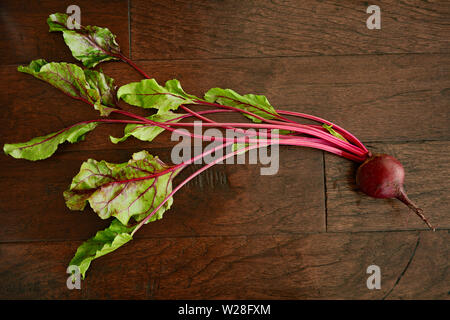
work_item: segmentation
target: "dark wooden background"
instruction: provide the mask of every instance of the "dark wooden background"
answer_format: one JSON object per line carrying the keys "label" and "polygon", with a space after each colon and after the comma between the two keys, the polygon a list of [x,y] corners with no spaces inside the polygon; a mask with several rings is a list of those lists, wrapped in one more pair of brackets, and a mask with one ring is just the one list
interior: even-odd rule
{"label": "dark wooden background", "polygon": [[[258,165],[224,165],[213,167],[176,194],[173,208],[159,221],[148,225],[136,234],[136,239],[114,253],[93,262],[81,290],[67,290],[66,285],[66,267],[78,246],[108,224],[88,209],[83,212],[71,212],[65,207],[62,195],[83,161],[89,158],[114,162],[126,162],[133,152],[146,149],[170,162],[169,134],[164,134],[150,144],[130,138],[125,144],[113,145],[107,137],[122,133],[122,126],[102,126],[88,135],[85,142],[61,147],[52,158],[38,162],[17,160],[2,154],[0,158],[0,299],[107,299],[111,298],[156,299],[449,299],[450,289],[449,254],[450,120],[450,4],[445,1],[241,1],[154,1],[142,0],[120,1],[26,1],[3,0],[0,5],[1,22],[0,69],[1,144],[22,141],[60,129],[77,121],[97,118],[97,112],[80,102],[68,98],[50,86],[16,70],[17,66],[38,58],[54,61],[75,62],[59,34],[48,33],[46,18],[52,12],[64,12],[69,4],[78,4],[81,9],[81,23],[108,27],[115,33],[122,50],[159,81],[178,78],[187,92],[201,95],[210,87],[228,87],[242,93],[265,94],[277,108],[314,114],[338,123],[356,135],[373,151],[390,153],[402,161],[406,170],[406,188],[412,198],[425,209],[426,214],[439,230],[431,233],[422,222],[398,201],[370,199],[356,190],[354,182],[355,165],[338,157],[306,148],[282,147],[280,154],[280,172],[275,176],[260,176]],[[123,63],[111,62],[99,66],[120,85],[141,79],[139,75]],[[367,30],[365,22],[369,3],[381,6],[381,30]],[[381,290],[368,290],[366,268],[373,264],[381,267]]]}

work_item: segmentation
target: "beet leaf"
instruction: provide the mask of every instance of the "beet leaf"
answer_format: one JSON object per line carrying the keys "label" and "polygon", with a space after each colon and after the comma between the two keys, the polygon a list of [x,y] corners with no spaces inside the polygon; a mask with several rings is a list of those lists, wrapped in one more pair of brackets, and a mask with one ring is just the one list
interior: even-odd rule
{"label": "beet leaf", "polygon": [[[110,137],[111,142],[116,143],[125,141],[128,137],[132,136],[142,141],[151,141],[156,138],[156,137],[166,129],[150,124],[127,124],[124,130],[124,136],[120,138]],[[157,122],[164,122],[169,121],[176,122],[181,119],[182,114],[176,114],[172,112],[168,111],[162,114],[158,113],[147,117],[147,119]]]}
{"label": "beet leaf", "polygon": [[49,158],[57,149],[59,144],[66,142],[75,143],[84,140],[85,134],[90,131],[96,128],[97,124],[98,123],[92,122],[77,124],[54,133],[39,137],[34,138],[27,142],[11,144],[5,144],[3,149],[5,153],[15,158],[21,158],[34,161]]}
{"label": "beet leaf", "polygon": [[155,79],[145,79],[138,82],[133,82],[120,87],[117,93],[117,97],[132,105],[144,108],[155,108],[159,110],[159,113],[164,113],[170,110],[176,110],[181,104],[193,104],[198,98],[185,92],[177,79],[167,81],[164,86],[159,85]]}
{"label": "beet leaf", "polygon": [[79,29],[68,29],[67,24],[68,14],[56,13],[50,15],[47,21],[51,32],[56,31],[61,31],[65,42],[70,49],[74,58],[82,62],[84,66],[89,68],[94,67],[101,62],[111,60],[120,60],[120,48],[115,39],[115,35],[108,29],[95,26],[79,26]]}
{"label": "beet leaf", "polygon": [[121,222],[115,219],[111,222],[110,226],[103,230],[97,232],[95,236],[83,243],[77,250],[69,265],[74,265],[79,267],[80,273],[83,280],[92,260],[96,259],[113,251],[132,240],[131,232],[133,231],[134,227],[126,227]]}
{"label": "beet leaf", "polygon": [[49,63],[42,59],[32,61],[28,66],[19,66],[18,71],[30,74],[37,78],[46,82],[57,88],[70,97],[86,102],[94,106],[94,108],[100,111],[101,115],[106,116],[112,111],[116,100],[115,96],[116,92],[116,87],[113,79],[100,72],[86,69],[84,70],[76,65],[62,62],[58,63],[53,62]]}
{"label": "beet leaf", "polygon": [[[72,210],[83,210],[88,202],[101,219],[116,217],[122,224],[127,225],[131,217],[136,221],[140,221],[160,203],[172,189],[172,180],[178,173],[162,162],[158,157],[153,157],[146,150],[133,154],[132,159],[125,163],[117,164],[89,159],[82,164],[80,171],[73,179],[69,189],[64,192],[67,207]],[[173,198],[164,204],[150,221],[161,219],[164,212],[172,206]]]}
{"label": "beet leaf", "polygon": [[[221,105],[228,106],[250,112],[265,119],[274,119],[279,117],[276,111],[265,96],[251,94],[241,95],[231,89],[211,88],[205,95],[205,101],[212,103],[220,103]],[[260,123],[261,120],[249,114],[243,114],[254,122]]]}

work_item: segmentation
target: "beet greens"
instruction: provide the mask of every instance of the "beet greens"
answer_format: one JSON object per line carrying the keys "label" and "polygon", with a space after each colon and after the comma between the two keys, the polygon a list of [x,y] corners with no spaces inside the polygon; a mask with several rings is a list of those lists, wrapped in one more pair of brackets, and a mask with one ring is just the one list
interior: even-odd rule
{"label": "beet greens", "polygon": [[[205,141],[218,140],[221,144],[180,164],[170,166],[146,151],[136,152],[128,162],[118,164],[90,159],[84,162],[64,195],[67,207],[72,210],[83,210],[87,203],[101,219],[112,219],[110,226],[81,245],[70,263],[79,267],[83,279],[92,260],[113,251],[131,240],[135,232],[147,223],[162,218],[165,211],[169,210],[173,202],[173,195],[190,180],[212,166],[239,153],[276,144],[309,147],[326,151],[359,163],[364,163],[358,175],[361,190],[372,196],[387,184],[394,190],[385,197],[396,197],[406,203],[402,176],[393,186],[390,174],[376,175],[378,182],[373,176],[375,170],[366,170],[374,166],[368,164],[375,158],[356,137],[344,129],[324,119],[306,114],[275,109],[265,96],[252,94],[242,95],[230,89],[212,88],[201,98],[185,92],[177,79],[169,80],[163,86],[151,78],[126,56],[122,54],[113,34],[106,28],[87,26],[71,30],[66,27],[67,14],[56,13],[49,16],[47,22],[51,31],[62,32],[64,40],[75,58],[81,62],[85,68],[66,62],[48,62],[42,59],[34,60],[27,66],[19,66],[18,71],[27,73],[55,87],[71,98],[82,101],[99,111],[101,118],[81,122],[26,142],[4,145],[4,152],[14,157],[35,161],[49,158],[63,142],[75,143],[84,140],[86,134],[101,124],[126,124],[123,137],[110,137],[112,143],[121,143],[131,136],[142,141],[151,141],[165,130]],[[114,80],[102,72],[89,69],[102,62],[112,60],[123,61],[140,73],[145,79],[116,88]],[[233,146],[232,151],[202,167],[176,186],[172,186],[173,180],[185,167],[212,153]],[[198,126],[235,130],[241,137],[223,138],[195,134],[182,129]],[[208,114],[240,113],[250,121],[226,123],[213,121]],[[137,107],[155,110],[155,114],[145,117],[121,109],[118,104],[120,100]],[[312,120],[319,124],[302,124],[287,117]],[[408,201],[409,206],[432,228],[419,209]],[[112,114],[118,114],[125,119],[107,119]],[[199,111],[192,110],[198,105],[210,109]],[[267,131],[251,131],[247,129],[263,129]],[[187,119],[197,120],[192,122],[180,122]]]}

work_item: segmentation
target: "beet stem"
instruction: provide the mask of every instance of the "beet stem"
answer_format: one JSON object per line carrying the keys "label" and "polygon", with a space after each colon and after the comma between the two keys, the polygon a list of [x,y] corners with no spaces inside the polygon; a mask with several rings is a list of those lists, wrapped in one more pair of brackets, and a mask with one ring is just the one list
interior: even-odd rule
{"label": "beet stem", "polygon": [[433,227],[423,213],[423,209],[420,208],[415,205],[408,197],[404,189],[402,187],[399,191],[399,195],[396,198],[405,204],[415,213],[424,221],[431,230],[436,231],[435,227]]}

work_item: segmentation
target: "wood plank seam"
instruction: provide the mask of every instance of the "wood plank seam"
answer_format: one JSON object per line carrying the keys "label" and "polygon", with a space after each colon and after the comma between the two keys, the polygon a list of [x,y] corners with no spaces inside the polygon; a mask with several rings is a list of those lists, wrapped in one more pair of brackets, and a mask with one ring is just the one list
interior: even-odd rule
{"label": "wood plank seam", "polygon": [[[409,229],[405,230],[372,230],[350,231],[333,231],[301,232],[283,232],[271,233],[233,234],[207,235],[175,235],[163,236],[141,235],[133,239],[133,242],[138,241],[173,239],[192,239],[215,238],[244,238],[242,237],[251,238],[269,237],[284,236],[303,236],[326,235],[356,235],[375,234],[404,233],[406,234],[415,232],[419,233],[426,232],[432,232],[426,229]],[[78,243],[83,242],[87,239],[83,239],[71,239],[67,240],[63,239],[55,239],[17,240],[0,240],[0,245],[17,244],[49,243]],[[435,233],[450,232],[450,228],[437,228]]]}
{"label": "wood plank seam", "polygon": [[128,0],[127,5],[128,13],[127,11],[128,21],[128,33],[129,51],[129,58],[132,59],[132,55],[131,36],[131,22],[132,24],[131,17],[131,0]]}
{"label": "wood plank seam", "polygon": [[328,232],[328,208],[327,189],[326,169],[325,152],[322,151],[323,170],[323,181],[324,197],[325,225],[325,232]]}
{"label": "wood plank seam", "polygon": [[188,58],[159,58],[151,59],[147,58],[143,59],[133,59],[134,62],[153,62],[178,61],[206,61],[229,60],[251,60],[266,59],[289,58],[322,58],[337,57],[335,58],[344,57],[360,57],[383,56],[422,56],[431,55],[446,56],[450,55],[450,53],[440,52],[424,52],[402,53],[397,53],[393,52],[391,53],[374,53],[352,54],[331,54],[309,55],[284,55],[262,56],[244,56],[222,57],[212,57],[204,58],[200,57]]}

